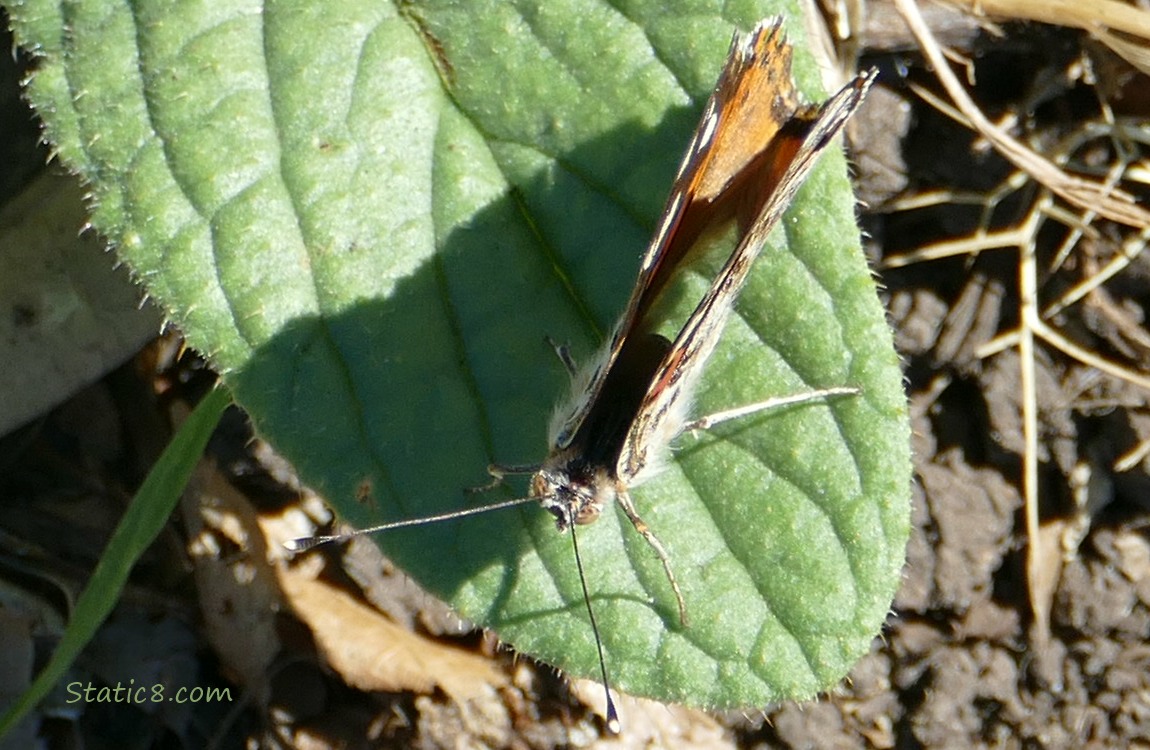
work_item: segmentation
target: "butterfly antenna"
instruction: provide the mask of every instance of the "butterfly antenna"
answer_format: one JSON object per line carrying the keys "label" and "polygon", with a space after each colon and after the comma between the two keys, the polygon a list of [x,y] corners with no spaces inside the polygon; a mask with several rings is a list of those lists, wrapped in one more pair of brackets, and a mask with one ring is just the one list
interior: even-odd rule
{"label": "butterfly antenna", "polygon": [[292,539],[283,544],[292,552],[303,552],[324,544],[345,542],[353,538],[401,528],[428,524],[457,519],[512,507],[532,502],[538,502],[537,498],[523,497],[476,507],[453,511],[436,515],[387,523],[362,529],[358,529],[336,535],[324,535]]}
{"label": "butterfly antenna", "polygon": [[606,724],[608,731],[615,735],[620,733],[621,727],[615,705],[610,692],[610,685],[603,651],[602,642],[590,598],[579,551],[575,529],[575,524],[570,524],[570,529],[577,571],[597,650],[599,663],[606,700]]}

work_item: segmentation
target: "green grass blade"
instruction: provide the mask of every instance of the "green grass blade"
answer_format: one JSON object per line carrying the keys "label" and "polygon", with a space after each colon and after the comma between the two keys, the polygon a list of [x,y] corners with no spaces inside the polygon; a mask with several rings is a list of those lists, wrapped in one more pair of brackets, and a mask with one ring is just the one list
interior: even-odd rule
{"label": "green grass blade", "polygon": [[134,565],[168,521],[219,419],[230,402],[230,396],[225,388],[217,388],[206,396],[183,424],[152,469],[122,517],[84,590],[77,600],[70,622],[48,663],[20,699],[0,717],[0,738],[46,696],[67,671],[114,608]]}

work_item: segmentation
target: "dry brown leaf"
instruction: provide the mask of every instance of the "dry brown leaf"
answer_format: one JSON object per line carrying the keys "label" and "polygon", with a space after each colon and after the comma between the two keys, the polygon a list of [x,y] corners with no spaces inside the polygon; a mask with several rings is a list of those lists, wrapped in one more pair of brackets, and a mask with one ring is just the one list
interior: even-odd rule
{"label": "dry brown leaf", "polygon": [[1138,228],[1150,226],[1150,211],[1137,204],[1130,194],[1120,189],[1090,179],[1069,174],[1013,137],[1002,128],[991,122],[970,97],[948,64],[944,54],[922,16],[916,0],[893,0],[896,6],[919,43],[924,54],[932,66],[939,81],[958,109],[974,129],[986,138],[1003,157],[1071,204],[1119,223]]}
{"label": "dry brown leaf", "polygon": [[1064,519],[1056,518],[1040,526],[1038,543],[1031,545],[1039,554],[1031,560],[1026,572],[1028,589],[1031,593],[1032,606],[1034,617],[1032,636],[1033,644],[1036,651],[1043,651],[1049,643],[1051,636],[1050,618],[1054,600],[1063,567],[1063,559],[1061,541],[1068,522]]}
{"label": "dry brown leaf", "polygon": [[[605,749],[644,748],[693,748],[697,750],[730,750],[737,747],[728,732],[711,716],[701,710],[634,697],[613,691],[623,728],[622,733],[614,737],[606,736],[594,743],[592,747]],[[602,684],[591,680],[572,680],[571,693],[602,716],[606,707]]]}
{"label": "dry brown leaf", "polygon": [[1105,29],[1098,29],[1093,33],[1100,41],[1137,69],[1144,75],[1150,75],[1150,39],[1143,38],[1131,39]]}
{"label": "dry brown leaf", "polygon": [[1080,0],[947,0],[953,5],[974,16],[1036,21],[1063,26],[1074,26],[1093,33],[1102,27],[1150,40],[1150,13],[1132,4],[1115,0],[1091,0],[1087,3]]}
{"label": "dry brown leaf", "polygon": [[220,659],[263,705],[268,695],[268,668],[281,649],[274,618],[282,603],[275,574],[268,562],[264,538],[248,500],[221,475],[212,462],[205,460],[200,462],[183,497],[181,506],[189,534],[189,556],[194,565],[194,574],[208,638]]}
{"label": "dry brown leaf", "polygon": [[487,660],[455,648],[437,643],[406,630],[345,592],[298,570],[284,566],[279,571],[280,584],[297,616],[310,627],[318,648],[332,668],[338,672],[349,685],[363,690],[431,692],[439,687],[454,700],[463,703],[483,698],[507,683],[507,677]]}

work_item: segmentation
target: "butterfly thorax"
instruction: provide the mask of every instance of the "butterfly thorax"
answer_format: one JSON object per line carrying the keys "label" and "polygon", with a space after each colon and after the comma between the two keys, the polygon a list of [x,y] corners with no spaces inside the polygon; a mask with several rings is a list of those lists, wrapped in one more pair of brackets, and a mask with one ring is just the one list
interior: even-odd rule
{"label": "butterfly thorax", "polygon": [[561,532],[573,524],[584,525],[597,519],[604,507],[614,501],[619,491],[626,491],[626,478],[619,475],[619,461],[629,431],[646,396],[655,371],[670,345],[667,339],[655,333],[636,332],[624,342],[592,404],[588,406],[582,423],[567,446],[553,446],[550,454],[532,480],[531,495],[556,517]]}

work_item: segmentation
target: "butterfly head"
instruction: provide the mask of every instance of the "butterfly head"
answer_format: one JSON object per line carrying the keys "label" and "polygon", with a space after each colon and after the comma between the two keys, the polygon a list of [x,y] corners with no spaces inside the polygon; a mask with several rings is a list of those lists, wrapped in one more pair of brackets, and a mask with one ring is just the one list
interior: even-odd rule
{"label": "butterfly head", "polygon": [[532,478],[531,493],[545,509],[555,516],[557,529],[562,532],[574,525],[587,525],[598,519],[604,507],[615,500],[616,493],[615,480],[610,477],[606,469],[577,461],[547,462]]}

